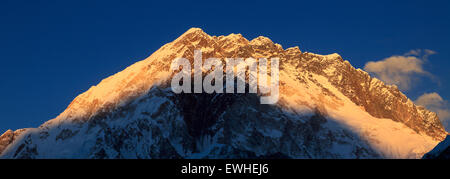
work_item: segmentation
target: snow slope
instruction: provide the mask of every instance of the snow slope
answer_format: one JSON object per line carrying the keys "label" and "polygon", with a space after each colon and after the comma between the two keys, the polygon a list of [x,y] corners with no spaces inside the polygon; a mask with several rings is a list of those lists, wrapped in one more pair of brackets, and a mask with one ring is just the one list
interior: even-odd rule
{"label": "snow slope", "polygon": [[447,135],[446,139],[438,144],[435,148],[426,154],[425,154],[423,158],[426,159],[450,159],[450,135]]}

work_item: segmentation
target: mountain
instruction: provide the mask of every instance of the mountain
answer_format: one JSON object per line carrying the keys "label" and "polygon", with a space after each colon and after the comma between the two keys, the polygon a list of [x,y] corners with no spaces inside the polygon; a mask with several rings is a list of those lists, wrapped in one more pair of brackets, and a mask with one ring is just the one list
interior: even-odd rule
{"label": "mountain", "polygon": [[[337,54],[321,55],[301,51],[298,47],[283,49],[281,45],[272,42],[269,38],[259,37],[249,41],[239,34],[231,34],[227,36],[210,36],[198,28],[191,28],[174,41],[163,46],[146,59],[138,62],[102,81],[74,99],[60,115],[36,128],[25,129],[17,132],[8,131],[0,137],[0,158],[420,158],[446,137],[446,133],[436,114],[416,105],[394,86],[387,85],[360,69],[356,69],[347,61]],[[279,58],[279,101],[275,104],[260,104],[261,94],[247,93],[173,93],[169,85],[174,74],[170,69],[172,60],[182,56],[193,63],[194,50],[202,50],[203,60],[211,57],[222,58]]]}
{"label": "mountain", "polygon": [[424,155],[423,159],[450,159],[450,135],[447,135],[446,139],[438,144],[434,149]]}

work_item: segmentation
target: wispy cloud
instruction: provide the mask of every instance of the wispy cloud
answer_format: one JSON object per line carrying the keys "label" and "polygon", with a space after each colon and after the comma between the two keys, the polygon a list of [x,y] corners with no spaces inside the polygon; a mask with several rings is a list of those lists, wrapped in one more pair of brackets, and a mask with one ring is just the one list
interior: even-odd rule
{"label": "wispy cloud", "polygon": [[427,57],[431,55],[438,53],[434,51],[429,49],[413,49],[403,55],[405,56],[421,56],[425,59],[427,60]]}
{"label": "wispy cloud", "polygon": [[403,55],[392,56],[378,61],[370,61],[366,63],[364,69],[368,72],[373,74],[381,80],[388,84],[393,84],[398,86],[402,90],[408,90],[411,88],[412,82],[415,78],[422,76],[427,76],[433,78],[432,74],[424,70],[423,65],[428,61],[428,57],[436,53],[435,51],[429,50],[416,49],[408,52]]}
{"label": "wispy cloud", "polygon": [[434,112],[436,113],[447,130],[450,130],[450,112],[449,105],[448,101],[444,100],[439,94],[434,92],[435,93],[425,93],[421,96],[415,101],[415,104],[423,106],[429,110]]}

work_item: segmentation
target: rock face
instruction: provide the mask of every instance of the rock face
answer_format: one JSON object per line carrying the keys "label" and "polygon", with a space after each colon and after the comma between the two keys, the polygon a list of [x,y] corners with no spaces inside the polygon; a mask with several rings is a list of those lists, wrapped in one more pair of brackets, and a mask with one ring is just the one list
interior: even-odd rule
{"label": "rock face", "polygon": [[0,135],[0,154],[14,141],[17,137],[25,131],[27,130],[25,129],[20,129],[15,131],[9,130],[7,130],[4,134]]}
{"label": "rock face", "polygon": [[[249,41],[239,34],[231,34],[227,36],[210,36],[198,28],[192,28],[174,41],[163,46],[149,57],[102,81],[74,99],[67,109],[58,116],[35,129],[30,129],[14,139],[0,140],[0,146],[6,146],[5,151],[0,150],[0,158],[420,158],[446,136],[446,132],[440,122],[436,114],[414,104],[394,86],[387,85],[363,71],[355,68],[337,54],[319,55],[300,51],[298,47],[285,49],[265,37],[259,37]],[[260,94],[229,94],[225,93],[175,94],[170,90],[170,80],[174,74],[169,67],[174,58],[183,57],[193,62],[194,50],[202,50],[203,60],[210,57],[221,58],[280,58],[280,98],[275,105],[264,105],[259,103]]]}

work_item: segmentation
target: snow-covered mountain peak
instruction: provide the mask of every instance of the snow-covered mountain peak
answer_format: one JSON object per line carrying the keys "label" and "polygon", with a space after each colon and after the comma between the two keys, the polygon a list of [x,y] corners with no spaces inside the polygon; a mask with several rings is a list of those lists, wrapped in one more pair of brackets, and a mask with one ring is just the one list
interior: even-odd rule
{"label": "snow-covered mountain peak", "polygon": [[[360,69],[356,69],[338,54],[320,55],[302,51],[297,47],[284,49],[268,38],[262,36],[249,41],[239,34],[232,34],[225,36],[211,36],[198,28],[191,28],[175,40],[163,46],[150,56],[107,78],[74,99],[63,113],[35,129],[28,129],[18,137],[3,143],[6,149],[1,155],[5,158],[202,158],[253,158],[274,156],[296,158],[419,158],[445,137],[446,133],[435,113],[417,106],[395,87],[387,85]],[[193,61],[194,50],[202,50],[203,60],[210,57],[221,58],[267,58],[276,57],[280,58],[280,99],[276,105],[263,105],[258,103],[259,96],[251,94],[174,94],[170,89],[170,80],[174,73],[169,68],[173,59],[180,57]]]}
{"label": "snow-covered mountain peak", "polygon": [[259,46],[264,45],[271,45],[273,44],[272,40],[268,38],[263,36],[260,36],[250,41],[250,44],[253,45]]}
{"label": "snow-covered mountain peak", "polygon": [[192,28],[190,29],[184,33],[174,41],[175,44],[182,43],[191,43],[195,42],[199,43],[199,42],[204,40],[206,41],[210,41],[212,37],[205,33],[202,29],[198,28]]}

